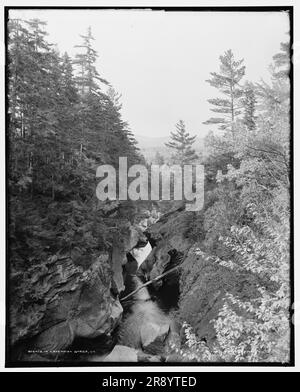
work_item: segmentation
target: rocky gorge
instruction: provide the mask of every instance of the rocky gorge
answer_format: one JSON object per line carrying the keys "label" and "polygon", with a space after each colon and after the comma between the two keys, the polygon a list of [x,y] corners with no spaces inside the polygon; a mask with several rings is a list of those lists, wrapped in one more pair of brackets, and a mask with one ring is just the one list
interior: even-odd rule
{"label": "rocky gorge", "polygon": [[184,207],[180,206],[145,225],[133,225],[128,223],[123,237],[116,239],[110,251],[100,255],[88,265],[80,265],[69,256],[59,255],[51,257],[42,264],[31,268],[23,274],[13,276],[12,294],[17,300],[10,316],[12,330],[11,341],[15,358],[21,361],[28,361],[133,362],[175,362],[188,361],[182,354],[181,347],[186,341],[184,326],[186,322],[193,327],[199,338],[208,347],[215,342],[216,333],[211,321],[217,317],[227,293],[237,293],[247,299],[254,290],[249,275],[233,273],[229,269],[207,260],[197,247],[198,245],[189,234],[189,226],[194,213],[185,212]]}
{"label": "rocky gorge", "polygon": [[10,294],[14,299],[12,310],[9,316],[9,322],[11,329],[10,342],[13,348],[14,357],[19,360],[51,360],[65,358],[65,354],[69,352],[68,348],[79,339],[91,339],[100,338],[109,341],[113,332],[121,318],[123,310],[119,300],[119,294],[124,288],[122,270],[127,261],[126,254],[141,243],[146,245],[146,240],[140,228],[128,225],[126,235],[121,242],[116,242],[111,251],[101,254],[87,265],[80,265],[69,255],[56,255],[39,264],[28,269],[25,273],[13,274]]}

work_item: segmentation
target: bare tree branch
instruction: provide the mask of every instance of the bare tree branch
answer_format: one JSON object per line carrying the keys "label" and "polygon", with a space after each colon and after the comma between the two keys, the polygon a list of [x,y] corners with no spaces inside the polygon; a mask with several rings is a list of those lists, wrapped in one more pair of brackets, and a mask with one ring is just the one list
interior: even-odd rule
{"label": "bare tree branch", "polygon": [[135,294],[140,290],[145,287],[159,280],[170,273],[173,272],[181,267],[180,265],[177,266],[169,270],[153,279],[140,286],[136,289],[130,293],[126,296],[120,299],[120,301],[123,301],[127,299]]}

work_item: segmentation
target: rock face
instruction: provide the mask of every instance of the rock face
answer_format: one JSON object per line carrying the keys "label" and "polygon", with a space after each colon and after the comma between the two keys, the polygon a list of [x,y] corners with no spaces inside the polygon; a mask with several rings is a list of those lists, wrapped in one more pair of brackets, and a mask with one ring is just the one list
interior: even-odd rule
{"label": "rock face", "polygon": [[20,285],[17,290],[12,293],[15,298],[19,298],[19,305],[24,301],[19,297],[23,294],[34,301],[23,311],[15,304],[10,320],[11,324],[11,343],[15,344],[21,341],[31,339],[28,350],[39,350],[41,355],[52,356],[54,350],[64,350],[71,344],[76,337],[85,337],[92,338],[104,335],[109,335],[115,327],[122,314],[122,308],[118,299],[113,297],[110,293],[112,272],[108,263],[108,255],[102,255],[92,265],[89,269],[85,270],[81,267],[75,265],[70,258],[59,258],[53,257],[42,265],[29,270],[23,281],[24,286]]}
{"label": "rock face", "polygon": [[123,278],[123,267],[127,262],[127,253],[133,250],[137,246],[143,246],[147,244],[147,240],[142,231],[139,227],[134,227],[129,225],[127,231],[122,239],[116,239],[115,243],[113,244],[111,256],[111,262],[113,273],[113,280],[118,294],[125,289]]}
{"label": "rock face", "polygon": [[164,343],[169,332],[170,327],[170,323],[159,324],[152,322],[143,325],[141,329],[141,340],[142,346],[144,351],[152,354],[156,354],[164,351]]}
{"label": "rock face", "polygon": [[163,360],[162,356],[157,355],[153,355],[146,353],[141,350],[139,350],[137,351],[138,355],[138,362],[162,362]]}
{"label": "rock face", "polygon": [[143,352],[142,350],[138,350],[127,346],[120,345],[116,345],[112,351],[108,355],[96,356],[91,356],[88,361],[95,362],[112,362],[116,363],[121,362],[161,362],[163,357],[156,355],[152,355],[148,353]]}
{"label": "rock face", "polygon": [[[180,224],[182,220],[182,214],[190,214],[180,209],[172,213],[166,214],[158,221],[147,229],[146,234],[152,247],[152,251],[143,263],[139,266],[138,276],[146,278],[146,280],[151,280],[160,275],[167,270],[179,264],[192,245],[192,242],[184,235],[186,228]],[[167,280],[176,279],[176,273],[168,276]],[[157,288],[162,285],[163,281],[159,281],[153,285]]]}
{"label": "rock face", "polygon": [[197,247],[192,247],[182,265],[182,271],[180,281],[180,289],[181,293],[179,307],[179,311],[181,319],[186,321],[193,327],[199,338],[205,339],[205,341],[210,342],[215,338],[215,331],[211,321],[216,318],[220,309],[223,305],[226,294],[229,293],[248,300],[258,294],[254,277],[246,273],[238,273],[204,258],[201,254],[197,254]]}
{"label": "rock face", "polygon": [[[28,353],[37,351],[42,360],[57,358],[55,351],[65,350],[77,338],[83,338],[110,337],[121,317],[123,310],[118,298],[118,294],[122,289],[123,285],[122,268],[128,251],[138,244],[144,238],[140,230],[136,230],[132,227],[128,227],[128,231],[123,239],[123,247],[119,246],[118,252],[104,253],[92,260],[88,266],[79,265],[69,256],[54,256],[43,262],[28,269],[25,274],[18,273],[11,276],[11,288],[10,295],[11,301],[9,322],[10,326],[10,337],[9,335],[12,359],[15,351],[19,351],[18,359],[29,360]],[[14,350],[17,346],[21,349]]]}
{"label": "rock face", "polygon": [[132,348],[125,346],[120,345],[116,345],[111,353],[103,359],[103,362],[138,362],[138,356],[137,351]]}
{"label": "rock face", "polygon": [[[199,251],[199,245],[189,239],[189,225],[192,218],[191,213],[178,209],[164,216],[147,230],[147,236],[153,248],[151,253],[140,267],[138,272],[140,277],[145,277],[149,279],[153,279],[175,265],[180,264],[180,273],[179,280],[177,272],[177,282],[180,290],[180,294],[176,318],[191,325],[199,338],[210,343],[215,337],[215,331],[211,321],[217,316],[220,309],[223,305],[226,293],[230,293],[246,299],[253,297],[256,289],[254,280],[247,274],[237,273],[204,258]],[[176,284],[176,274],[172,273],[159,282],[165,286],[169,284]],[[159,285],[152,285],[155,289],[160,289]]]}

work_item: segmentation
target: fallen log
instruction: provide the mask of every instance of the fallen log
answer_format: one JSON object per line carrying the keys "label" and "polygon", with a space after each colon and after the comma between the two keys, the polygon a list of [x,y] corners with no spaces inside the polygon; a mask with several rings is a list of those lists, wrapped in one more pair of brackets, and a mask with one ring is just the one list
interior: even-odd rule
{"label": "fallen log", "polygon": [[143,284],[133,291],[126,296],[120,299],[120,301],[123,301],[129,298],[135,294],[140,290],[145,287],[159,280],[167,275],[172,272],[173,272],[181,267],[180,265],[177,266],[172,268],[164,273],[149,281],[148,281],[144,284]]}

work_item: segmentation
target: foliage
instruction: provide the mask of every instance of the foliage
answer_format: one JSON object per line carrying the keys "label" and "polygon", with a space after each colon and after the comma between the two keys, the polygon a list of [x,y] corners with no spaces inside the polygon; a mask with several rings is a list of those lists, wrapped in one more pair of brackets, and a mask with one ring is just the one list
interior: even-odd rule
{"label": "foliage", "polygon": [[221,117],[212,117],[203,124],[219,124],[219,130],[226,130],[230,129],[234,136],[234,123],[239,115],[241,114],[241,98],[243,95],[243,89],[240,88],[240,82],[245,73],[245,67],[243,64],[243,60],[235,60],[232,50],[230,49],[220,56],[220,73],[211,72],[211,79],[206,81],[213,87],[217,88],[226,98],[219,98],[209,99],[208,102],[212,105],[211,112],[212,111],[221,115]]}
{"label": "foliage", "polygon": [[[92,47],[93,36],[90,29],[82,37],[83,43],[77,47],[81,51],[76,56],[74,62],[66,53],[61,56],[46,39],[45,23],[37,19],[27,21],[11,19],[9,23],[9,40],[8,45],[9,63],[8,67],[9,77],[9,213],[9,232],[11,247],[11,265],[13,269],[21,270],[27,268],[28,263],[38,263],[56,252],[70,252],[76,255],[76,260],[84,260],[88,264],[101,249],[107,249],[112,241],[112,237],[118,235],[116,224],[107,218],[110,213],[109,208],[98,201],[95,196],[96,180],[95,175],[97,166],[102,163],[117,163],[120,155],[128,157],[129,162],[139,163],[141,159],[134,139],[127,125],[121,118],[119,96],[112,88],[105,92],[108,83],[98,72],[95,65],[97,54]],[[124,222],[132,218],[134,211],[124,203],[113,210],[120,230]]]}
{"label": "foliage", "polygon": [[246,126],[248,131],[252,131],[256,128],[256,124],[255,122],[256,118],[255,113],[257,100],[256,102],[255,88],[254,87],[251,83],[247,82],[244,88],[244,97],[242,98],[242,102],[244,109],[244,116],[243,121]]}
{"label": "foliage", "polygon": [[241,228],[232,227],[231,232],[232,236],[221,240],[239,257],[234,261],[215,258],[214,262],[234,271],[246,270],[260,277],[261,285],[257,288],[261,295],[245,301],[229,293],[226,296],[217,318],[212,321],[216,332],[216,342],[208,346],[197,339],[190,326],[184,325],[187,335],[187,345],[192,354],[200,361],[219,359],[223,361],[236,362],[288,362],[289,358],[290,325],[289,314],[290,293],[289,282],[289,249],[288,210],[281,210],[276,222],[262,219],[252,206],[248,207],[252,209],[252,214],[256,216],[255,220],[259,228],[255,231],[245,226]]}
{"label": "foliage", "polygon": [[192,136],[186,131],[184,122],[181,119],[176,125],[176,131],[171,133],[171,140],[165,144],[166,146],[174,151],[172,158],[173,162],[181,165],[188,164],[194,161],[198,157],[195,151],[192,146],[195,141],[196,136]]}
{"label": "foliage", "polygon": [[[181,307],[178,314],[190,324],[184,324],[186,335],[186,341],[182,349],[188,357],[198,361],[261,362],[288,362],[290,355],[290,287],[289,283],[290,243],[290,207],[289,203],[290,193],[289,148],[290,132],[289,113],[288,44],[282,44],[280,53],[274,56],[274,63],[271,68],[272,80],[270,85],[263,81],[255,85],[247,83],[243,90],[244,118],[234,120],[234,136],[229,128],[220,136],[211,135],[205,140],[211,152],[206,160],[207,174],[206,200],[203,213],[199,217],[201,223],[192,230],[195,239],[198,229],[198,248],[193,250],[195,254],[193,267],[188,262],[184,267],[184,285],[181,289]],[[218,279],[209,264],[214,264],[219,270],[219,274],[231,274],[232,288],[229,279],[224,286],[223,300],[215,302],[214,312],[211,309],[211,326],[215,334],[213,339],[203,340],[203,334],[207,333],[202,321],[191,315],[195,308],[193,304],[201,298],[195,282],[204,282],[203,274],[204,268],[209,268],[210,278]],[[249,285],[249,292],[236,290],[236,284],[234,276],[245,280],[244,284]],[[213,295],[207,291],[207,295],[213,300]],[[206,282],[206,287],[210,287],[210,282]]]}

